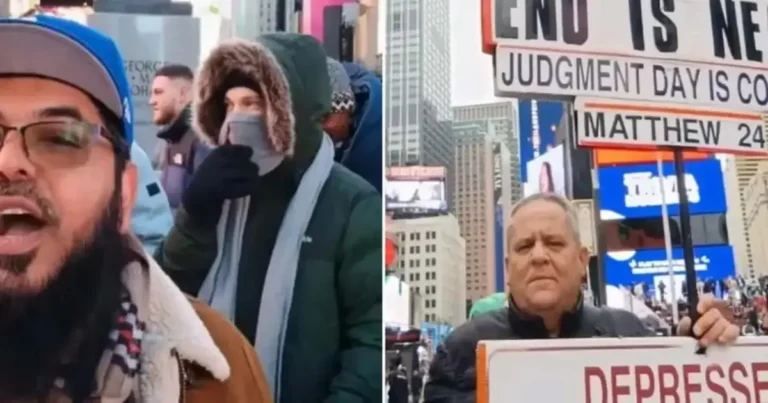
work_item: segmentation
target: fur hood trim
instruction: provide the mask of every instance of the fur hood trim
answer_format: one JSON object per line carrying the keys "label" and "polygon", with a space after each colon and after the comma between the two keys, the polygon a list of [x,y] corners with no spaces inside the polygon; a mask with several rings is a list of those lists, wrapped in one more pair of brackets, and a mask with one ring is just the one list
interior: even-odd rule
{"label": "fur hood trim", "polygon": [[258,42],[239,39],[232,39],[221,44],[211,52],[208,58],[204,61],[195,81],[193,101],[193,123],[197,134],[206,144],[217,145],[220,131],[226,115],[226,109],[224,103],[224,95],[227,88],[222,88],[231,73],[238,72],[253,80],[258,86],[266,107],[265,117],[269,143],[275,151],[286,156],[292,156],[295,144],[295,120],[292,110],[292,100],[288,81],[277,60],[271,51]]}

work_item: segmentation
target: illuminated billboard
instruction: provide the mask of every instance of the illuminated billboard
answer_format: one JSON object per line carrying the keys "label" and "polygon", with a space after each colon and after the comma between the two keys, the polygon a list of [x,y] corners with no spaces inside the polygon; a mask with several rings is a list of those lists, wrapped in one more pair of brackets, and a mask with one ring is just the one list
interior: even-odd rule
{"label": "illuminated billboard", "polygon": [[393,167],[387,168],[387,178],[385,186],[385,203],[387,211],[434,212],[448,211],[445,182],[446,174],[446,169],[442,167],[410,166],[412,167]]}

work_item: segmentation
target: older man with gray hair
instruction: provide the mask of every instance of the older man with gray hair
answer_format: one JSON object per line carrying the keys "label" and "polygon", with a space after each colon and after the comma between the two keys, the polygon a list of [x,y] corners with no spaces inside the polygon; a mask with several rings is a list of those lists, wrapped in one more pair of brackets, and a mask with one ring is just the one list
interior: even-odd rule
{"label": "older man with gray hair", "polygon": [[[477,343],[482,340],[611,337],[636,337],[655,336],[655,332],[649,329],[632,313],[606,307],[596,307],[584,304],[580,286],[586,275],[589,254],[580,241],[576,214],[569,200],[553,193],[538,193],[525,198],[513,207],[507,234],[508,259],[507,264],[509,306],[477,317],[455,329],[438,349],[431,366],[425,392],[425,402],[474,402],[475,390],[475,351]],[[738,337],[739,329],[726,320],[717,306],[719,302],[708,296],[703,296],[697,309],[701,315],[693,330],[701,345],[732,343]],[[680,321],[679,335],[691,334],[691,320],[687,317]]]}

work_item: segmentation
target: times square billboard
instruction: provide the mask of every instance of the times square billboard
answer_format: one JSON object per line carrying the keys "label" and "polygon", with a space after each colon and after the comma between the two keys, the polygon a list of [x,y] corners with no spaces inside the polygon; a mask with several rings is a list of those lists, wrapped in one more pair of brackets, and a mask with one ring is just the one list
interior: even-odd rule
{"label": "times square billboard", "polygon": [[443,213],[448,211],[448,207],[446,195],[446,168],[434,166],[406,166],[404,167],[387,167],[386,172],[385,201],[386,211],[390,213],[427,214]]}
{"label": "times square billboard", "polygon": [[528,183],[528,163],[556,146],[556,138],[555,133],[565,110],[563,102],[554,101],[520,100],[518,104],[519,118],[519,136],[520,178],[521,183]]}

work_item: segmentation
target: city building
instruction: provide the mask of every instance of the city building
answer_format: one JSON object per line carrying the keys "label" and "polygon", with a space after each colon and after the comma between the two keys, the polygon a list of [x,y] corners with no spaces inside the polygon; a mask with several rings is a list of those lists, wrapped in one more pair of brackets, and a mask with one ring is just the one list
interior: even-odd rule
{"label": "city building", "polygon": [[[728,208],[726,215],[729,241],[734,249],[734,255],[737,271],[743,276],[754,276],[756,272],[768,269],[756,266],[754,255],[759,245],[755,244],[756,239],[752,238],[748,229],[750,207],[747,203],[747,191],[758,173],[760,167],[768,162],[768,158],[762,157],[732,156],[728,155],[721,158],[724,163],[724,175]],[[751,198],[754,191],[749,192]]]}
{"label": "city building", "polygon": [[[387,122],[385,127],[387,141],[386,166],[420,165],[431,166],[443,166],[447,168],[449,186],[453,180],[454,148],[450,126],[451,116],[450,102],[451,98],[450,43],[450,0],[387,0],[386,15],[385,85]],[[447,194],[453,193],[449,187]]]}
{"label": "city building", "polygon": [[227,6],[231,9],[232,18],[237,36],[244,38],[256,38],[259,34],[276,31],[278,27],[278,8],[280,4],[285,5],[286,1],[270,0],[231,0]]}
{"label": "city building", "polygon": [[461,236],[457,219],[451,215],[392,220],[392,230],[395,234],[399,248],[394,272],[409,285],[413,293],[411,297],[413,301],[422,301],[419,307],[414,307],[413,312],[414,316],[421,314],[422,318],[414,317],[415,322],[443,323],[455,326],[464,322],[466,317],[465,292],[465,241]]}
{"label": "city building", "polygon": [[512,101],[453,107],[453,132],[455,144],[456,189],[453,204],[453,210],[459,220],[462,234],[467,244],[467,299],[473,302],[503,288],[505,271],[502,257],[506,254],[505,242],[497,243],[497,236],[503,240],[512,204],[523,197],[523,185],[520,181],[520,168],[517,136],[515,132],[517,112]]}
{"label": "city building", "polygon": [[520,165],[518,136],[516,132],[518,113],[512,101],[499,102],[453,107],[453,124],[464,122],[476,122],[482,125],[487,125],[488,135],[495,141],[504,143],[510,154],[509,167],[511,174],[509,184],[511,191],[512,203],[523,197],[523,185],[520,181]]}
{"label": "city building", "polygon": [[768,160],[763,160],[756,163],[757,170],[747,184],[743,192],[744,220],[745,236],[749,241],[750,251],[749,256],[751,263],[749,276],[768,276]]}

